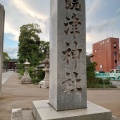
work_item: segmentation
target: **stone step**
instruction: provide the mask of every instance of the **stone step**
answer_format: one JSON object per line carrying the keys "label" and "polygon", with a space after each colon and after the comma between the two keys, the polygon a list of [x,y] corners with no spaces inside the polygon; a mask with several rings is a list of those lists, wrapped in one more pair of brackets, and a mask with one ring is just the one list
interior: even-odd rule
{"label": "stone step", "polygon": [[[13,109],[12,111],[11,120],[35,120],[33,116],[32,110],[28,108],[22,108],[24,109],[19,108],[17,109]],[[117,117],[113,116],[112,115],[112,120],[118,120]]]}
{"label": "stone step", "polygon": [[[112,115],[111,111],[107,109],[92,103],[88,101],[87,104],[87,108],[83,109],[68,110],[64,111],[57,111],[52,107],[49,105],[49,101],[47,100],[42,100],[40,101],[33,101],[33,103],[32,107],[33,113],[35,120],[84,120],[82,119],[87,120],[112,120]],[[113,120],[115,120],[114,118]]]}
{"label": "stone step", "polygon": [[13,109],[12,111],[11,120],[35,120],[32,113],[32,110],[28,108],[20,108],[16,109]]}

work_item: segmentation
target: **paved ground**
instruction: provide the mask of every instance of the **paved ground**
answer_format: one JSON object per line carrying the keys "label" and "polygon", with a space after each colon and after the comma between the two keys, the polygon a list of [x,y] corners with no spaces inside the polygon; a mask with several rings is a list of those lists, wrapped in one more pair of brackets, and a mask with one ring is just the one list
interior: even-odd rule
{"label": "paved ground", "polygon": [[0,99],[0,120],[11,120],[11,113],[12,109],[21,108],[32,108],[32,101],[37,100],[43,100],[48,99],[48,89],[41,89],[37,86],[39,85],[28,84],[30,85],[22,85],[20,79],[18,79],[19,77],[17,73],[15,73],[3,84],[2,89],[2,95]]}
{"label": "paved ground", "polygon": [[[32,101],[37,100],[44,100],[48,99],[48,97],[49,89],[42,89],[37,86],[39,85],[28,84],[30,85],[22,85],[20,81],[19,77],[17,73],[15,73],[3,84],[2,91],[2,95],[0,99],[0,120],[11,120],[11,113],[12,109],[19,108],[29,108],[33,107],[31,106]],[[119,119],[120,120],[120,91],[119,89],[116,89],[112,90],[88,90],[88,100],[92,102],[102,106],[111,110],[112,110],[113,114],[114,115],[118,117]]]}
{"label": "paved ground", "polygon": [[14,72],[13,71],[9,71],[9,72],[2,73],[2,85]]}
{"label": "paved ground", "polygon": [[118,81],[112,81],[113,86],[114,85],[118,87],[116,88],[120,88],[120,80]]}
{"label": "paved ground", "polygon": [[113,115],[119,118],[117,119],[120,120],[120,90],[88,90],[87,92],[88,96],[88,100],[94,103],[104,107],[112,111]]}

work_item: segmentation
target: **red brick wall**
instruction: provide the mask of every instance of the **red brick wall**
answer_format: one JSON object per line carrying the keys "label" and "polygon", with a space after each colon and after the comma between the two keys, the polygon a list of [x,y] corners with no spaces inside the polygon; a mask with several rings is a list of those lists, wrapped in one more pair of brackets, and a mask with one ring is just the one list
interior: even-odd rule
{"label": "red brick wall", "polygon": [[[108,72],[112,69],[117,68],[115,67],[119,65],[119,38],[109,38],[104,40],[103,40],[94,44],[93,45],[93,51],[92,53],[93,57],[91,59],[92,62],[96,62],[97,63],[96,70],[97,71],[101,70],[100,69],[100,65],[102,65],[102,69],[106,72]],[[114,45],[115,43],[116,47]],[[118,63],[115,63],[116,62]]]}

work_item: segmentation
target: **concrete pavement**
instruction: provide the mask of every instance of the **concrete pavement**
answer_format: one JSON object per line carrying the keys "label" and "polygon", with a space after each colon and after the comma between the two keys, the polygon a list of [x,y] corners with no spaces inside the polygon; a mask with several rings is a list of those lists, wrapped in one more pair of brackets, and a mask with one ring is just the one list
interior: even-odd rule
{"label": "concrete pavement", "polygon": [[9,72],[2,73],[2,85],[5,81],[6,83],[6,79],[7,81],[9,77],[13,74],[15,73],[12,71],[7,71]]}
{"label": "concrete pavement", "polygon": [[111,81],[113,85],[114,85],[118,88],[120,88],[120,80],[118,81]]}
{"label": "concrete pavement", "polygon": [[[11,116],[11,113],[12,109],[22,108],[23,109],[27,112],[26,110],[30,109],[31,111],[32,107],[32,101],[43,100],[47,100],[49,97],[49,89],[45,89],[39,88],[39,86],[38,85],[30,84],[21,84],[21,80],[19,78],[19,74],[15,73],[14,72],[2,86],[2,96],[0,99],[0,120],[10,120]],[[98,89],[87,90],[87,94],[88,100],[89,101],[106,108],[112,111],[113,115],[119,118],[115,120],[120,120],[120,89],[116,89],[116,88],[114,89]],[[31,112],[30,110],[29,112]]]}

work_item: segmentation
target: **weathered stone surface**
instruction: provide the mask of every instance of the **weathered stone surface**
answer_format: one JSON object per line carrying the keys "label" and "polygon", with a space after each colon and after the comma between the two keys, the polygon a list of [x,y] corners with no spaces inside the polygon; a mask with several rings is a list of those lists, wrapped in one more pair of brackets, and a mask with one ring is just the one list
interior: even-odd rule
{"label": "weathered stone surface", "polygon": [[32,108],[35,119],[36,120],[91,120],[112,120],[112,115],[111,111],[99,106],[89,102],[87,104],[87,97],[86,90],[87,92],[86,83],[86,44],[85,13],[85,0],[51,0],[50,5],[51,3],[51,9],[50,14],[51,12],[50,18],[51,16],[50,23],[51,27],[50,32],[50,76],[49,89],[50,87],[49,94],[49,102],[48,100],[42,101],[33,101],[33,108]]}
{"label": "weathered stone surface", "polygon": [[87,109],[79,109],[73,110],[61,111],[57,111],[48,104],[49,101],[45,100],[43,101],[33,101],[34,105],[33,103],[33,114],[35,118],[35,120],[112,120],[112,116],[111,111],[97,105],[90,102],[87,103]]}
{"label": "weathered stone surface", "polygon": [[24,120],[22,116],[22,112],[21,108],[17,109],[13,109],[12,111],[11,120]]}
{"label": "weathered stone surface", "polygon": [[24,62],[25,68],[24,76],[21,78],[21,83],[24,84],[28,84],[32,83],[31,80],[30,76],[28,72],[28,66],[31,64],[27,61],[29,60],[27,58],[25,64]]}
{"label": "weathered stone surface", "polygon": [[45,76],[43,80],[39,82],[39,87],[42,88],[49,88],[49,67],[46,67],[42,70],[45,71]]}
{"label": "weathered stone surface", "polygon": [[34,120],[32,112],[32,110],[28,108],[22,108],[24,109],[19,108],[17,109],[12,109],[11,120]]}
{"label": "weathered stone surface", "polygon": [[32,83],[31,80],[29,73],[24,73],[24,75],[21,79],[21,83],[24,84],[31,84]]}
{"label": "weathered stone surface", "polygon": [[47,52],[45,60],[42,61],[42,64],[45,64],[45,68],[42,70],[45,72],[45,76],[43,80],[39,82],[39,87],[42,88],[49,88],[49,54]]}
{"label": "weathered stone surface", "polygon": [[1,95],[2,81],[2,64],[3,60],[2,56],[3,50],[3,43],[4,29],[4,22],[5,12],[4,8],[0,3],[0,93]]}
{"label": "weathered stone surface", "polygon": [[85,0],[79,0],[75,1],[71,0],[72,1],[62,0],[51,0],[51,5],[50,18],[51,16],[50,22],[51,26],[50,33],[50,82],[49,86],[50,88],[50,92],[49,96],[50,104],[57,110],[65,110],[72,109],[85,108],[87,107],[86,86],[86,37],[85,20]]}
{"label": "weathered stone surface", "polygon": [[49,88],[49,81],[40,81],[39,83],[39,87],[42,88]]}

